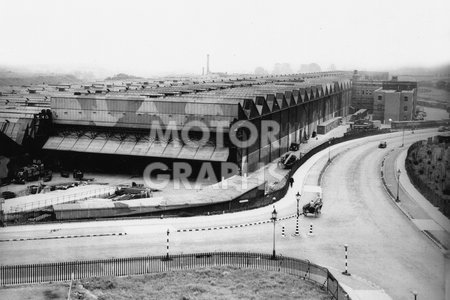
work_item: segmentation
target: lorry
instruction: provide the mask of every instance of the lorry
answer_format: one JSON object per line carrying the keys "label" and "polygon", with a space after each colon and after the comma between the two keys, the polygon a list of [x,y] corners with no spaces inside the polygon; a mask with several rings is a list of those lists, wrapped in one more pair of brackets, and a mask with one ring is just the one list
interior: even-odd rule
{"label": "lorry", "polygon": [[43,163],[39,160],[33,160],[32,164],[25,166],[17,170],[14,176],[13,180],[15,183],[24,184],[27,182],[39,180],[41,177],[45,181],[50,181],[52,178],[52,174],[51,170],[46,170]]}

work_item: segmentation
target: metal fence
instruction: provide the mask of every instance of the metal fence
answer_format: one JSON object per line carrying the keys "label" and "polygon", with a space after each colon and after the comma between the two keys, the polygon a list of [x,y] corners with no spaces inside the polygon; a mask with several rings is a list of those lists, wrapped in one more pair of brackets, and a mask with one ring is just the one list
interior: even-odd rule
{"label": "metal fence", "polygon": [[48,197],[46,193],[41,194],[43,199],[39,201],[33,201],[19,204],[10,207],[5,210],[7,214],[12,214],[27,211],[31,211],[36,209],[43,208],[53,205],[57,204],[61,204],[100,196],[105,196],[115,192],[116,187],[112,186],[105,186],[107,187],[97,188],[92,190],[88,190],[61,195],[49,194]]}
{"label": "metal fence", "polygon": [[329,292],[333,299],[350,299],[335,277],[325,268],[301,259],[279,256],[273,259],[271,255],[258,253],[242,252],[209,252],[205,253],[184,254],[167,256],[154,256],[108,259],[80,261],[53,263],[4,266],[0,266],[0,286],[6,286],[11,285],[65,281],[71,280],[73,275],[74,280],[93,277],[138,275],[170,271],[192,269],[204,267],[227,266],[281,272],[296,276],[304,280],[310,280],[316,282]]}

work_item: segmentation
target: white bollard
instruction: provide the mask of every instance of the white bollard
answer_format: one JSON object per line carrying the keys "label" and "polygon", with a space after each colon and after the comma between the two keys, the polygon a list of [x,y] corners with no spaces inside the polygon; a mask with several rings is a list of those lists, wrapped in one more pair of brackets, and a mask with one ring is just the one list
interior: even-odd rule
{"label": "white bollard", "polygon": [[297,215],[296,222],[295,236],[299,236],[300,235],[299,230],[299,219]]}
{"label": "white bollard", "polygon": [[308,235],[310,236],[313,236],[314,235],[313,232],[313,225],[311,222],[309,231]]}
{"label": "white bollard", "polygon": [[352,275],[348,272],[348,245],[346,244],[344,245],[345,251],[345,271],[341,273],[344,275],[348,276]]}

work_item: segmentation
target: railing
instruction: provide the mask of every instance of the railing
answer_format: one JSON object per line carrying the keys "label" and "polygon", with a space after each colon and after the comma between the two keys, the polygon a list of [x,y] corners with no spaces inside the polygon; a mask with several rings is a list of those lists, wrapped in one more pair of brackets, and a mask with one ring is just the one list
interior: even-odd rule
{"label": "railing", "polygon": [[5,208],[6,217],[8,220],[8,215],[12,215],[28,211],[32,211],[37,209],[41,209],[55,204],[59,204],[71,202],[73,201],[106,195],[115,191],[115,187],[110,186],[106,187],[97,189],[84,191],[77,193],[62,195],[57,196],[53,194],[46,194],[49,198],[35,202],[31,202],[19,204],[6,209]]}
{"label": "railing", "polygon": [[335,277],[325,268],[301,259],[279,256],[272,260],[272,255],[246,252],[210,252],[208,253],[200,253],[165,256],[155,256],[109,259],[39,264],[4,266],[0,266],[0,286],[63,281],[71,280],[73,273],[73,279],[77,280],[90,277],[121,276],[137,275],[198,268],[203,267],[226,266],[233,266],[241,268],[259,269],[263,270],[281,272],[296,276],[301,279],[314,281],[322,286],[336,299],[350,299]]}

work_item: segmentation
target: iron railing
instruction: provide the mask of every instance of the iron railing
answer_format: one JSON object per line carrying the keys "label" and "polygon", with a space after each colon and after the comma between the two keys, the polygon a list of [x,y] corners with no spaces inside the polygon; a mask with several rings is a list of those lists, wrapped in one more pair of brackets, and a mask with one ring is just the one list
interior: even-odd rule
{"label": "iron railing", "polygon": [[226,266],[281,272],[299,277],[300,279],[314,281],[327,290],[334,299],[350,299],[345,291],[328,269],[312,263],[307,260],[281,256],[277,256],[273,260],[272,255],[246,252],[207,252],[203,253],[183,254],[167,256],[151,256],[78,261],[20,265],[0,266],[0,286],[6,286],[24,284],[56,282],[73,280],[94,277],[138,275],[199,268],[205,267]]}

